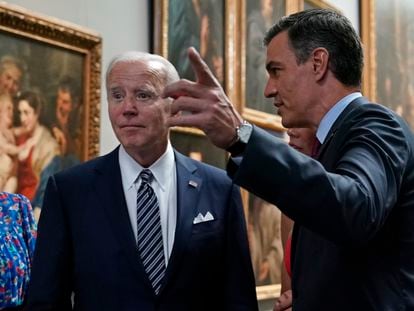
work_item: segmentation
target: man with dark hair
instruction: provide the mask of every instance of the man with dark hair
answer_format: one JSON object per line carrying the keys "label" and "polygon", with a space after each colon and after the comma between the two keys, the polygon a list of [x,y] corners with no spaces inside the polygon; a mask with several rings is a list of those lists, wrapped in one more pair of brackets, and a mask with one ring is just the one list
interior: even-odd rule
{"label": "man with dark hair", "polygon": [[79,85],[72,77],[64,76],[59,82],[55,102],[55,109],[53,119],[55,120],[51,127],[54,136],[60,147],[61,154],[65,161],[63,167],[69,167],[80,162],[79,161],[81,151],[80,142],[79,142],[81,131],[79,119],[80,119],[79,110],[81,94]]}
{"label": "man with dark hair", "polygon": [[197,82],[181,81],[168,85],[163,96],[173,98],[170,126],[196,126],[203,130],[214,144],[229,151],[232,155],[227,166],[228,173],[237,184],[279,207],[281,211],[295,221],[292,242],[292,276],[293,310],[414,310],[414,136],[405,122],[392,111],[380,105],[371,103],[360,94],[360,86],[363,58],[360,40],[347,18],[331,10],[316,9],[293,14],[280,20],[266,35],[267,55],[266,66],[269,76],[264,95],[272,98],[285,127],[315,127],[319,147],[316,160],[301,154],[273,136],[243,120],[194,48],[188,51],[197,78]]}

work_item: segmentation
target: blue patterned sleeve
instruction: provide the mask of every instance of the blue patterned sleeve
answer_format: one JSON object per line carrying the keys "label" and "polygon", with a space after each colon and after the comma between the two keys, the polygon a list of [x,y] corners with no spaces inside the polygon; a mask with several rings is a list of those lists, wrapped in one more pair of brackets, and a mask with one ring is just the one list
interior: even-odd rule
{"label": "blue patterned sleeve", "polygon": [[20,306],[24,301],[25,295],[30,278],[31,269],[36,238],[36,226],[31,205],[28,199],[21,195],[0,192],[0,309],[8,307],[13,307]]}
{"label": "blue patterned sleeve", "polygon": [[35,246],[37,235],[37,225],[35,220],[32,206],[30,202],[27,198],[22,195],[17,195],[21,198],[20,205],[20,210],[22,214],[22,220],[23,236],[29,251],[30,261],[32,263]]}

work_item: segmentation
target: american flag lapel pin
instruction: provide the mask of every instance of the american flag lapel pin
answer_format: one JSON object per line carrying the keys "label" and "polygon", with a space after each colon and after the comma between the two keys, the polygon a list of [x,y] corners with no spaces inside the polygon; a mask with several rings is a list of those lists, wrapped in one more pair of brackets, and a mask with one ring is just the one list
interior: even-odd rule
{"label": "american flag lapel pin", "polygon": [[195,188],[197,188],[198,187],[198,183],[196,181],[190,180],[189,183],[189,185]]}

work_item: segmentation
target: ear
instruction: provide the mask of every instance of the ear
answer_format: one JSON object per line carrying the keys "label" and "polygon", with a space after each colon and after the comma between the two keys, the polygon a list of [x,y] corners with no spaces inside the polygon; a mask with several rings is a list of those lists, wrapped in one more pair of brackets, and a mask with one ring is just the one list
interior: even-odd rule
{"label": "ear", "polygon": [[324,78],[328,70],[329,56],[329,52],[324,48],[320,47],[315,49],[312,53],[313,70],[316,80],[318,81]]}

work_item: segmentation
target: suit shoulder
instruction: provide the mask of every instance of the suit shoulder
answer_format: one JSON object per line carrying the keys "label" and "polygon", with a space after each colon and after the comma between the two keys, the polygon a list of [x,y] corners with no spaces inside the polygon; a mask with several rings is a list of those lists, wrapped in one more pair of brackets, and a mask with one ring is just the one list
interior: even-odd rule
{"label": "suit shoulder", "polygon": [[350,147],[355,146],[355,142],[359,143],[363,142],[378,147],[380,146],[381,150],[386,152],[388,157],[394,154],[404,162],[410,157],[414,149],[414,136],[406,121],[390,109],[379,104],[373,103],[365,103],[357,106],[346,118],[339,130],[339,137],[346,142],[346,146]]}
{"label": "suit shoulder", "polygon": [[369,102],[369,103],[358,105],[356,109],[355,108],[354,113],[364,119],[368,116],[376,116],[384,120],[393,120],[399,123],[404,122],[402,118],[389,108],[383,105],[376,103]]}
{"label": "suit shoulder", "polygon": [[55,174],[55,178],[58,180],[65,180],[69,179],[71,180],[79,178],[80,179],[86,179],[94,173],[99,172],[99,168],[106,165],[111,162],[114,162],[114,155],[111,153],[106,155],[95,157],[97,158],[92,159],[80,164],[78,164],[70,168],[65,169]]}
{"label": "suit shoulder", "polygon": [[411,131],[406,121],[389,108],[379,104],[370,102],[356,106],[346,118],[345,125],[346,123],[346,128],[350,128],[354,126],[359,126],[361,127],[374,129],[376,128],[383,129],[385,128],[390,129],[399,130],[404,133],[400,134],[404,136],[408,134],[411,135]]}

